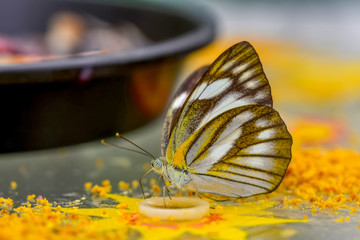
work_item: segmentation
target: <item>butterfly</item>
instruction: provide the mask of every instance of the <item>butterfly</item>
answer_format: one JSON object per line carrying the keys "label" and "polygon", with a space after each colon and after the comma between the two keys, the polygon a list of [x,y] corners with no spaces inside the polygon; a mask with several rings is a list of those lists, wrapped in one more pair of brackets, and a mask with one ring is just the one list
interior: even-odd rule
{"label": "butterfly", "polygon": [[268,193],[276,189],[283,179],[291,159],[292,138],[284,122],[277,111],[272,108],[273,103],[270,86],[263,69],[257,53],[248,42],[240,42],[229,48],[216,59],[211,65],[200,68],[188,77],[182,84],[174,95],[167,110],[163,126],[161,142],[161,157],[151,160],[151,167],[171,184],[166,186],[194,190],[198,192],[236,198]]}
{"label": "butterfly", "polygon": [[235,198],[246,197],[270,192],[276,189],[282,181],[291,160],[291,154],[292,138],[284,122],[277,111],[272,108],[273,103],[270,86],[263,69],[257,53],[248,42],[241,42],[232,46],[219,56],[211,65],[200,68],[192,74],[182,83],[170,102],[166,111],[161,140],[161,157],[155,158],[147,151],[118,134],[116,136],[122,138],[135,146],[153,159],[149,162],[152,167],[148,173],[153,170],[160,174],[163,178],[166,189],[174,187],[184,190],[188,190],[207,195]]}

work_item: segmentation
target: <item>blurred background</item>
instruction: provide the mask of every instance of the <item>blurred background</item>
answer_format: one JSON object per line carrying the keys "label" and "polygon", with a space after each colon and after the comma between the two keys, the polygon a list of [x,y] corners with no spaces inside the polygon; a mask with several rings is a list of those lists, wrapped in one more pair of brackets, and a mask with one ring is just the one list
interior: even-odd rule
{"label": "blurred background", "polygon": [[[313,144],[330,145],[340,145],[359,149],[359,116],[360,64],[359,60],[360,52],[360,30],[359,26],[360,18],[356,12],[360,3],[356,1],[226,1],[203,1],[213,10],[218,20],[218,38],[213,49],[224,49],[232,43],[243,40],[250,41],[258,52],[271,85],[275,108],[279,110],[294,134],[299,134],[298,139],[306,138],[310,130]],[[204,61],[199,53],[199,62]],[[325,143],[322,139],[329,139]]]}
{"label": "blurred background", "polygon": [[[15,7],[9,2],[1,1],[0,18],[11,18],[10,9],[22,12],[14,22],[0,20],[0,84],[2,111],[2,153],[0,157],[0,195],[7,195],[19,201],[29,194],[45,195],[50,199],[60,199],[75,198],[83,194],[83,183],[90,181],[98,183],[107,178],[113,182],[137,180],[149,168],[148,159],[133,153],[102,145],[99,139],[104,138],[121,146],[124,142],[111,136],[118,131],[156,156],[160,155],[160,136],[163,119],[162,111],[172,91],[188,75],[199,67],[210,63],[227,48],[240,41],[249,41],[257,50],[272,88],[274,106],[285,120],[294,137],[295,147],[305,141],[312,146],[344,146],[359,150],[360,118],[360,16],[358,12],[360,3],[356,1],[222,1],[218,0],[190,2],[176,1],[125,2],[112,0],[105,3],[81,1],[70,8],[55,9],[50,2],[32,12],[26,10],[27,3],[23,2]],[[10,181],[16,181],[19,185],[16,193],[10,190]]]}

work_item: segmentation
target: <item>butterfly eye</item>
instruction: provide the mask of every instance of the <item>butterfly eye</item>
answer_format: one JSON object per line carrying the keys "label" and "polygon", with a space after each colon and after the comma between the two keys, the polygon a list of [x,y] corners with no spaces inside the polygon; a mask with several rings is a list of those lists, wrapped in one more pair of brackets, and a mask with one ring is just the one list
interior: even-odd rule
{"label": "butterfly eye", "polygon": [[153,161],[153,164],[152,164],[155,169],[159,169],[162,168],[163,164],[161,160],[157,159]]}

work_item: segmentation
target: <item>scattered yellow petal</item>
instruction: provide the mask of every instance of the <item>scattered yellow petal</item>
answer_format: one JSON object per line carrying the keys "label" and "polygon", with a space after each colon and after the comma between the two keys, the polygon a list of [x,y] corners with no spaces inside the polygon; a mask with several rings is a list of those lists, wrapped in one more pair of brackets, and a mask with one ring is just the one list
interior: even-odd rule
{"label": "scattered yellow petal", "polygon": [[158,193],[162,192],[161,191],[160,187],[157,185],[153,185],[152,188],[153,192]]}
{"label": "scattered yellow petal", "polygon": [[135,180],[133,180],[131,186],[132,184],[132,188],[134,189],[137,189],[139,185],[139,181]]}
{"label": "scattered yellow petal", "polygon": [[128,204],[124,203],[120,203],[115,207],[118,209],[127,209],[129,207]]}
{"label": "scattered yellow petal", "polygon": [[92,187],[93,183],[91,182],[87,182],[84,184],[84,188],[86,191],[90,191]]}
{"label": "scattered yellow petal", "polygon": [[118,184],[119,190],[123,191],[128,190],[129,190],[130,186],[130,184],[123,181],[120,181]]}
{"label": "scattered yellow petal", "polygon": [[217,205],[214,209],[218,211],[221,211],[223,208],[223,206],[219,205]]}
{"label": "scattered yellow petal", "polygon": [[15,181],[11,181],[10,186],[12,190],[13,190],[17,189],[17,183]]}
{"label": "scattered yellow petal", "polygon": [[4,203],[7,205],[12,206],[13,206],[13,200],[9,198],[5,199]]}
{"label": "scattered yellow petal", "polygon": [[107,187],[105,186],[110,186],[110,181],[108,180],[103,180],[102,182],[102,186]]}
{"label": "scattered yellow petal", "polygon": [[352,214],[356,214],[357,210],[357,207],[351,207],[349,213]]}
{"label": "scattered yellow petal", "polygon": [[36,195],[34,194],[30,195],[28,195],[27,198],[27,200],[31,202],[35,201],[35,199]]}
{"label": "scattered yellow petal", "polygon": [[60,205],[56,207],[56,211],[60,212],[62,208]]}
{"label": "scattered yellow petal", "polygon": [[36,201],[39,205],[46,206],[52,206],[52,204],[48,202],[49,201],[45,198],[40,198],[36,199]]}
{"label": "scattered yellow petal", "polygon": [[179,197],[183,196],[183,193],[181,192],[176,193],[174,195],[175,197]]}

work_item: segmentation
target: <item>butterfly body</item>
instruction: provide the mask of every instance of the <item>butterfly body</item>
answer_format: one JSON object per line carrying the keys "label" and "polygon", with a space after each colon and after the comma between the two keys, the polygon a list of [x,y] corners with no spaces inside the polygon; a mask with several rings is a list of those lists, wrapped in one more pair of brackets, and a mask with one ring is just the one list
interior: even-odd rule
{"label": "butterfly body", "polygon": [[151,161],[152,168],[170,182],[170,187],[187,188],[194,189],[202,193],[208,193],[231,197],[245,197],[270,192],[277,188],[284,176],[291,159],[291,152],[292,138],[280,116],[272,107],[272,99],[270,86],[263,71],[259,58],[252,46],[246,42],[240,42],[227,50],[217,58],[213,64],[202,68],[191,75],[180,87],[167,111],[162,136],[162,157]]}
{"label": "butterfly body", "polygon": [[160,158],[154,160],[152,164],[154,170],[161,175],[165,177],[168,181],[172,183],[172,187],[176,187],[184,191],[185,185],[186,187],[191,180],[191,178],[189,172],[185,169],[181,169],[172,165],[169,164],[164,158],[160,157]]}

